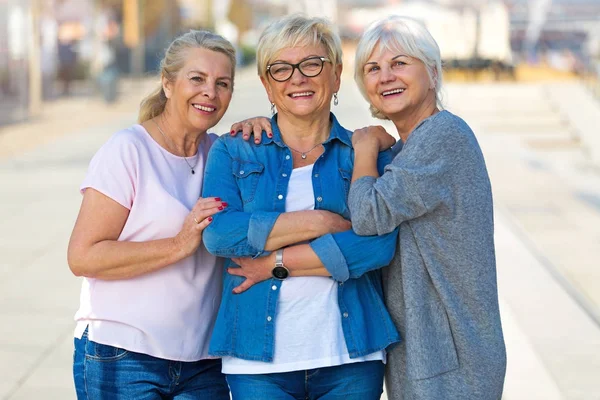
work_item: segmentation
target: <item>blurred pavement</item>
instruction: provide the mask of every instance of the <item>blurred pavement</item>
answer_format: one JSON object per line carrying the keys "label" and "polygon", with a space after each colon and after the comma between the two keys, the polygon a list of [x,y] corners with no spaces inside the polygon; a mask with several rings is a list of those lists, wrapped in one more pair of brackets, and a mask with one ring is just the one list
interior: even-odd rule
{"label": "blurred pavement", "polygon": [[[582,144],[575,124],[561,111],[560,96],[548,96],[549,85],[489,84],[449,84],[446,89],[448,109],[463,117],[474,129],[483,148],[492,180],[496,207],[496,240],[501,307],[509,360],[504,399],[509,400],[600,399],[600,241],[600,171],[589,162],[588,151]],[[38,120],[0,128],[0,255],[0,399],[75,399],[71,376],[73,316],[78,304],[80,280],[71,275],[66,262],[66,246],[82,198],[77,191],[91,157],[112,133],[135,122],[139,100],[151,87],[151,80],[125,82],[123,95],[117,104],[108,108],[98,100],[83,99],[61,100],[49,105]],[[239,71],[232,103],[224,119],[213,131],[227,132],[231,122],[253,115],[269,115],[270,106],[254,69]],[[348,74],[340,92],[340,105],[333,110],[343,125],[351,129],[380,122],[369,117],[366,105]]]}

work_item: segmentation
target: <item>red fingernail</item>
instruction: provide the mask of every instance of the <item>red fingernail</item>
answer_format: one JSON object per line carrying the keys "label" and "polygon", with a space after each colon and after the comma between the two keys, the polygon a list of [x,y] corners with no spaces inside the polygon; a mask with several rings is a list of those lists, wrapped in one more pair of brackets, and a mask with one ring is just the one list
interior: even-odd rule
{"label": "red fingernail", "polygon": [[216,197],[215,200],[216,201],[221,201],[221,198],[220,197]]}
{"label": "red fingernail", "polygon": [[268,134],[268,137],[271,138],[274,136],[272,134]]}
{"label": "red fingernail", "polygon": [[211,222],[212,222],[213,218],[212,217],[208,217],[208,221]]}
{"label": "red fingernail", "polygon": [[235,133],[234,129],[233,131],[232,129],[230,132],[231,135],[234,135]]}
{"label": "red fingernail", "polygon": [[218,208],[219,210],[223,210],[225,208],[223,206],[219,206]]}
{"label": "red fingernail", "polygon": [[225,207],[229,206],[228,205],[228,203],[226,202],[222,202],[222,206]]}

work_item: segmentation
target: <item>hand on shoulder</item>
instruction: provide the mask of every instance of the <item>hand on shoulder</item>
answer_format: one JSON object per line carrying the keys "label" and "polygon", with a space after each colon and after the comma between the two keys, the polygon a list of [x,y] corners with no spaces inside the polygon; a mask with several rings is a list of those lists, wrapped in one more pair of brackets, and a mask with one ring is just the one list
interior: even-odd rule
{"label": "hand on shoulder", "polygon": [[273,136],[271,126],[270,119],[263,117],[255,117],[253,118],[249,118],[239,122],[232,124],[230,132],[230,136],[235,136],[241,131],[244,140],[249,140],[251,135],[255,136],[254,137],[254,141],[257,145],[261,143],[262,131],[265,131],[268,137],[270,138]]}
{"label": "hand on shoulder", "polygon": [[396,139],[387,132],[384,127],[378,125],[376,126],[369,126],[355,130],[352,136],[352,141],[353,147],[357,150],[377,148],[379,152],[389,149],[396,143]]}

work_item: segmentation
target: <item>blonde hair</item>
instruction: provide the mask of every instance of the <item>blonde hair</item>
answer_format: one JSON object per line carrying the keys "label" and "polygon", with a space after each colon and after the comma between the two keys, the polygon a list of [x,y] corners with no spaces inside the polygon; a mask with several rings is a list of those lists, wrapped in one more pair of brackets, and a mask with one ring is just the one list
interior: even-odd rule
{"label": "blonde hair", "polygon": [[[160,63],[160,76],[165,78],[171,82],[175,81],[179,72],[186,62],[187,50],[194,48],[201,48],[225,54],[230,59],[232,70],[232,79],[234,78],[236,62],[235,50],[231,43],[219,35],[207,31],[191,30],[190,31],[174,39],[167,49],[164,57]],[[164,110],[167,102],[162,83],[141,101],[138,118],[138,122],[141,123],[160,115]]]}
{"label": "blonde hair", "polygon": [[[422,23],[411,18],[399,16],[390,16],[375,22],[368,28],[362,36],[357,46],[355,61],[355,68],[354,77],[358,87],[364,98],[370,103],[364,83],[364,66],[378,44],[381,50],[402,51],[407,55],[423,62],[426,68],[431,84],[434,88],[437,107],[443,109],[442,96],[442,67],[440,51],[436,41]],[[374,117],[380,119],[389,119],[371,104],[369,109]]]}
{"label": "blonde hair", "polygon": [[257,63],[258,75],[264,78],[267,78],[267,66],[276,56],[278,52],[285,48],[300,46],[317,46],[322,45],[326,48],[327,56],[331,61],[333,66],[342,64],[342,50],[341,41],[331,22],[326,19],[317,17],[311,18],[298,14],[293,14],[277,20],[268,25],[262,33],[259,40],[257,48]]}

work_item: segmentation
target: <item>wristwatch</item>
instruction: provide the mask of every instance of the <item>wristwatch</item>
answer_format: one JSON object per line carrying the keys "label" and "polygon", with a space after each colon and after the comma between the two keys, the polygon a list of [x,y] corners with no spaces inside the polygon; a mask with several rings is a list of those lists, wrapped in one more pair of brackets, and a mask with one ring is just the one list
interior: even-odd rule
{"label": "wristwatch", "polygon": [[280,249],[276,251],[275,265],[272,271],[272,275],[274,279],[282,280],[286,279],[289,275],[289,271],[285,266],[283,262],[283,249]]}

